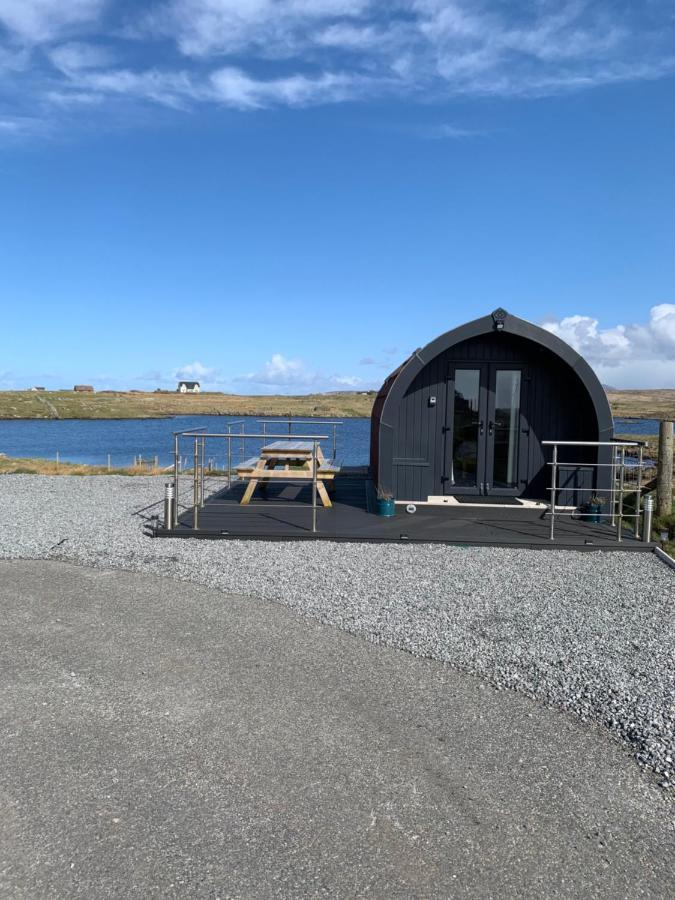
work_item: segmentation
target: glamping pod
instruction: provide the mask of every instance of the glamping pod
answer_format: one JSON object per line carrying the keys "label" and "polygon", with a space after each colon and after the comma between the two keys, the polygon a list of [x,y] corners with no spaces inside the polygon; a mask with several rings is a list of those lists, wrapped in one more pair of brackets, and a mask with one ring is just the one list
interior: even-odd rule
{"label": "glamping pod", "polygon": [[[613,421],[605,391],[590,367],[569,345],[545,330],[497,308],[494,313],[447,332],[413,354],[387,378],[376,398],[371,423],[371,474],[381,493],[403,501],[423,501],[450,496],[468,500],[473,497],[549,499],[551,449],[544,441],[607,442],[613,440]],[[590,497],[589,490],[608,491],[611,477],[611,451],[609,447],[561,446],[557,504],[577,505]]]}

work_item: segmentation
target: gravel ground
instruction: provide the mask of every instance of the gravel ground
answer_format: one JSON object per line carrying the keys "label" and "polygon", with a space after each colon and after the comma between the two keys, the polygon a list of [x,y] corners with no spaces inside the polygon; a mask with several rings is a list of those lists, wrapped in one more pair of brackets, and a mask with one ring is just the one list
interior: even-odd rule
{"label": "gravel ground", "polygon": [[44,558],[66,560],[96,567],[144,571],[215,587],[223,591],[277,601],[306,615],[371,640],[446,662],[459,670],[483,676],[499,689],[513,689],[602,725],[629,746],[639,763],[657,774],[660,785],[673,791],[675,772],[675,573],[649,554],[460,548],[435,545],[383,545],[318,542],[279,543],[223,541],[152,540],[142,534],[145,517],[161,508],[137,513],[163,495],[161,479],[112,477],[54,477],[13,475],[0,478],[0,558]]}

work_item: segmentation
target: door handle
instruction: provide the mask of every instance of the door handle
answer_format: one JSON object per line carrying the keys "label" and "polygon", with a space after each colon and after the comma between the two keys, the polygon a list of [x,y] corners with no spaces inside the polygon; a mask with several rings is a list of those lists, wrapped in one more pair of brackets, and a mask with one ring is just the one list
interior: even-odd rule
{"label": "door handle", "polygon": [[493,435],[494,427],[494,423],[491,421],[489,421],[488,428],[488,435],[491,436]]}
{"label": "door handle", "polygon": [[482,419],[479,423],[479,434],[481,437],[484,433],[484,423]]}

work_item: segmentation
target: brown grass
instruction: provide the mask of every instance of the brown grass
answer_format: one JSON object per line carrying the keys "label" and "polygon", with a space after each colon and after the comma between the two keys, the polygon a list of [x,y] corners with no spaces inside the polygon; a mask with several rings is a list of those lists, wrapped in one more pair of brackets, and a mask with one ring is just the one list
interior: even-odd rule
{"label": "brown grass", "polygon": [[154,467],[142,466],[134,466],[108,469],[107,466],[97,466],[42,459],[18,458],[0,456],[0,474],[26,474],[82,476],[93,475],[119,475],[128,476],[165,474],[166,470]]}
{"label": "brown grass", "polygon": [[116,392],[78,393],[71,391],[8,391],[0,393],[0,419],[91,419],[160,418],[181,415],[212,415],[297,417],[369,417],[376,393],[342,392],[296,396],[247,396],[210,393],[191,394],[142,392]]}
{"label": "brown grass", "polygon": [[[84,394],[71,391],[12,391],[0,393],[0,419],[49,419],[54,418],[93,419],[158,418],[189,414],[210,415],[301,417],[370,417],[376,392],[341,392],[295,396],[247,396],[218,393],[189,394],[144,392],[104,392]],[[625,390],[607,392],[613,415],[620,418],[650,418],[675,420],[675,389],[658,390]]]}
{"label": "brown grass", "polygon": [[675,389],[664,389],[660,390],[633,390],[609,391],[608,396],[613,415],[617,418],[659,419],[671,421],[675,420]]}

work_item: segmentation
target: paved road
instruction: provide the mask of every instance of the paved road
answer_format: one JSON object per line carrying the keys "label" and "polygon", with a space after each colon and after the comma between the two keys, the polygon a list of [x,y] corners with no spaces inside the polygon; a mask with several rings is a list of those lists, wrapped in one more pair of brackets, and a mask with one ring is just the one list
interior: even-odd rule
{"label": "paved road", "polygon": [[193,585],[128,573],[91,570],[57,562],[0,562],[1,670],[0,793],[0,894],[4,897],[402,897],[663,897],[675,895],[673,809],[625,753],[604,734],[516,695],[497,693],[477,680],[305,620],[279,606],[225,595]]}

